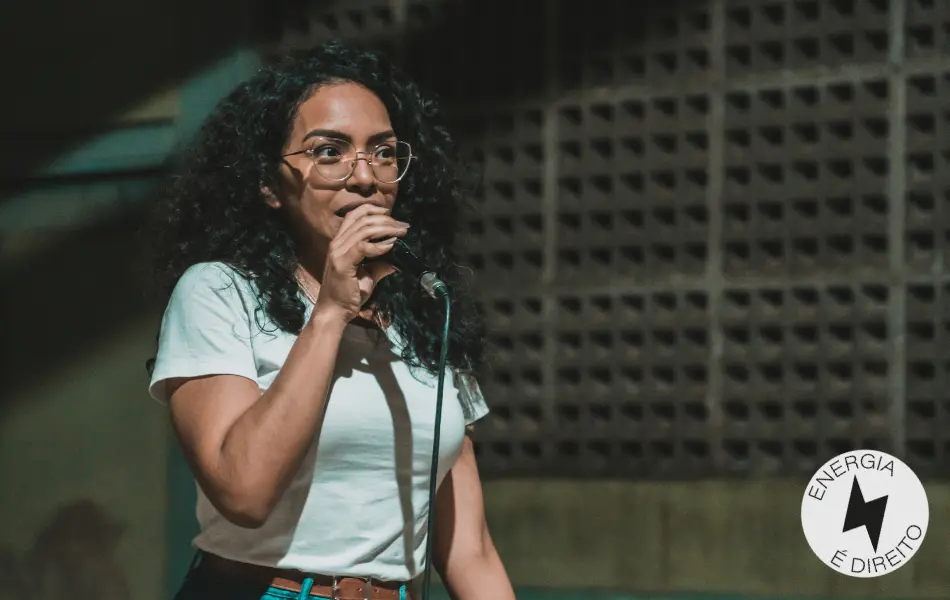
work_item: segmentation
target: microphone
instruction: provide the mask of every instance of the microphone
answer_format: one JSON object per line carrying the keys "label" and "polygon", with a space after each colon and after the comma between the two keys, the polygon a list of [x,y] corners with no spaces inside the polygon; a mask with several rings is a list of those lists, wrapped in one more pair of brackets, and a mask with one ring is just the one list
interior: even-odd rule
{"label": "microphone", "polygon": [[411,250],[402,240],[397,239],[388,253],[370,260],[388,262],[398,270],[416,279],[419,284],[431,297],[435,298],[447,296],[449,291],[445,283],[439,279],[434,270],[429,267],[417,256]]}

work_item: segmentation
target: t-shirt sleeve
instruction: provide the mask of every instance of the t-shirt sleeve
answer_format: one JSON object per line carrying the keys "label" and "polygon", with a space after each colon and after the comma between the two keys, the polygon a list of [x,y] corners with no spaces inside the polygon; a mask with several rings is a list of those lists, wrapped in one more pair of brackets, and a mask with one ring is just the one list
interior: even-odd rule
{"label": "t-shirt sleeve", "polygon": [[489,408],[476,377],[472,374],[455,370],[453,372],[454,384],[458,391],[460,404],[461,404],[467,426],[471,424],[488,414]]}
{"label": "t-shirt sleeve", "polygon": [[242,280],[238,274],[217,263],[203,263],[187,269],[174,288],[162,319],[157,352],[149,386],[149,394],[161,403],[168,400],[164,383],[169,379],[224,374],[239,375],[257,382],[257,370],[251,343],[250,322],[240,287]]}

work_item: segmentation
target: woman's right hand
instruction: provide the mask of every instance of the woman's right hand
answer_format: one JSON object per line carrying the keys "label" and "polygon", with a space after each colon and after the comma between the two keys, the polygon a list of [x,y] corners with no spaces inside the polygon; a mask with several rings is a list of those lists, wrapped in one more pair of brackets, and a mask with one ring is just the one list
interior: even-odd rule
{"label": "woman's right hand", "polygon": [[314,314],[327,311],[338,314],[346,323],[356,317],[380,280],[395,271],[392,266],[382,261],[363,264],[364,259],[382,256],[391,250],[396,240],[407,233],[409,225],[391,218],[388,209],[370,204],[365,204],[347,213],[337,233],[330,242],[322,282],[316,300]]}

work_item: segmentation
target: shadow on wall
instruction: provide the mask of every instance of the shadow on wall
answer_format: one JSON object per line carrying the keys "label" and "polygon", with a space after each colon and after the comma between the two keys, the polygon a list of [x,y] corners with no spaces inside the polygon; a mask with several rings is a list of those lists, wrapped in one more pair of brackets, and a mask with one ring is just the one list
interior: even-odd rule
{"label": "shadow on wall", "polygon": [[63,506],[56,512],[51,520],[38,534],[33,546],[20,558],[10,549],[0,549],[0,600],[69,598],[73,600],[126,600],[131,598],[129,582],[114,556],[123,532],[123,526],[102,507],[90,500],[82,499]]}

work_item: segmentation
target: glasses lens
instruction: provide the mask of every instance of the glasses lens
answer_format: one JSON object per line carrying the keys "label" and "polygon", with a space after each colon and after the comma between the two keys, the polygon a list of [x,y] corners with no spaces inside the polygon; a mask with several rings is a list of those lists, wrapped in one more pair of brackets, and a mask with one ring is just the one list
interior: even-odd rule
{"label": "glasses lens", "polygon": [[406,172],[411,161],[411,148],[407,142],[387,142],[377,147],[372,158],[372,165],[374,174],[377,180],[382,183],[392,183],[401,179]]}
{"label": "glasses lens", "polygon": [[312,157],[315,167],[321,176],[327,179],[336,181],[346,179],[350,174],[352,167],[352,158],[355,154],[353,146],[346,141],[322,138],[313,146]]}

